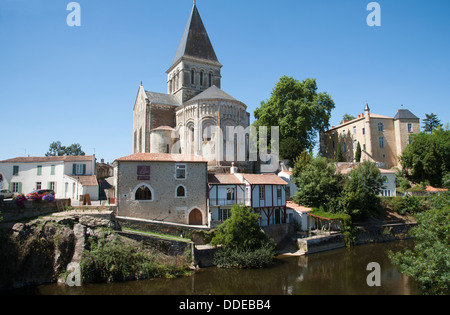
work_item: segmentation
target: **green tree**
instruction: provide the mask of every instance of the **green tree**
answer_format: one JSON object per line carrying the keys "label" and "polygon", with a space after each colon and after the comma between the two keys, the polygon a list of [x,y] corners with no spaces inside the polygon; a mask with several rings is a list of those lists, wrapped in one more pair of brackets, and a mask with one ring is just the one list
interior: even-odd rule
{"label": "green tree", "polygon": [[342,203],[345,210],[353,219],[361,219],[369,217],[371,213],[379,208],[381,199],[379,198],[383,185],[384,180],[383,179],[380,171],[376,166],[376,164],[368,161],[365,161],[350,172],[346,181],[345,184],[342,195]]}
{"label": "green tree", "polygon": [[303,170],[307,165],[311,163],[311,162],[314,158],[312,150],[308,151],[307,150],[303,150],[298,157],[294,160],[293,177],[299,177]]}
{"label": "green tree", "polygon": [[[416,215],[418,225],[410,230],[410,234],[415,240],[413,249],[397,253],[390,253],[389,256],[393,263],[399,266],[401,272],[414,278],[417,282],[423,294],[450,294],[450,239],[449,235],[450,225],[450,203],[449,196],[437,197],[447,199],[440,203],[443,207],[437,207]],[[436,205],[439,203],[435,202],[432,204]]]}
{"label": "green tree", "polygon": [[341,124],[345,121],[350,121],[356,119],[356,117],[352,115],[345,113],[347,114],[344,114],[342,119]]}
{"label": "green tree", "polygon": [[280,149],[279,153],[281,158],[284,159],[290,160],[292,162],[297,157],[298,157],[301,151],[301,145],[299,141],[292,137],[287,137],[289,138],[282,139],[280,142]]}
{"label": "green tree", "polygon": [[362,151],[361,146],[359,141],[358,141],[356,150],[355,159],[357,163],[360,163],[361,161]]}
{"label": "green tree", "polygon": [[426,114],[425,113],[426,117],[423,121],[424,125],[423,126],[424,132],[429,133],[438,128],[443,126],[438,118],[436,114],[430,113],[432,114]]}
{"label": "green tree", "polygon": [[336,156],[336,161],[339,162],[345,162],[345,161],[342,150],[341,143],[339,142],[337,143]]}
{"label": "green tree", "polygon": [[49,147],[49,151],[44,155],[47,156],[84,156],[86,152],[83,152],[80,144],[73,144],[67,147],[62,145],[60,141],[56,141],[56,142],[51,143]]}
{"label": "green tree", "polygon": [[291,77],[283,76],[273,89],[269,100],[261,102],[261,106],[255,110],[254,115],[256,119],[254,126],[258,128],[261,126],[267,126],[269,130],[273,126],[279,126],[280,130],[280,139],[294,138],[299,142],[299,152],[314,146],[317,138],[317,132],[328,129],[331,112],[335,105],[330,96],[326,93],[318,93],[316,79],[307,79],[301,82]]}
{"label": "green tree", "polygon": [[211,245],[216,246],[221,245],[232,249],[247,250],[253,250],[258,249],[270,241],[269,237],[263,232],[259,224],[260,215],[254,213],[252,208],[241,205],[233,205],[231,212],[231,217],[219,226],[216,233],[211,242]]}
{"label": "green tree", "polygon": [[411,171],[410,176],[413,181],[418,182],[429,181],[430,184],[434,186],[441,186],[443,177],[450,169],[450,130],[446,129],[438,128],[431,133],[432,134],[423,132],[412,136],[412,143],[406,147],[400,159],[403,168]]}
{"label": "green tree", "polygon": [[333,163],[329,163],[327,159],[323,157],[317,157],[310,161],[293,181],[297,185],[298,189],[293,198],[294,202],[309,207],[321,207],[331,212],[335,212],[340,209],[336,209],[336,202],[342,190],[343,183],[342,176],[335,172],[335,167]]}

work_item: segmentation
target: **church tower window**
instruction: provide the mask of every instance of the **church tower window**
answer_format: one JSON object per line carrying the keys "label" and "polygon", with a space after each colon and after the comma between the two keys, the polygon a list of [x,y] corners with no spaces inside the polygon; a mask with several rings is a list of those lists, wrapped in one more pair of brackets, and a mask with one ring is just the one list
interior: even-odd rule
{"label": "church tower window", "polygon": [[200,86],[204,86],[203,85],[204,72],[202,70],[200,73]]}
{"label": "church tower window", "polygon": [[212,85],[212,73],[209,73],[208,77],[209,75],[208,79],[209,83],[208,84],[210,88]]}
{"label": "church tower window", "polygon": [[191,85],[194,85],[195,83],[195,71],[193,68],[191,71]]}

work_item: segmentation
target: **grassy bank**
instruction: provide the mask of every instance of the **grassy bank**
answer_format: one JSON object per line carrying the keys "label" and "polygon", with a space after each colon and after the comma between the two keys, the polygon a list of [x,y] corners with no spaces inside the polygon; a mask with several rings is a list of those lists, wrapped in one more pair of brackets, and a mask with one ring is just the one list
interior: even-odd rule
{"label": "grassy bank", "polygon": [[191,272],[189,267],[190,261],[188,255],[173,257],[168,256],[147,246],[142,243],[137,243],[121,237],[116,237],[112,242],[106,238],[98,240],[90,240],[89,249],[83,252],[81,263],[81,270],[84,282],[111,282],[133,280],[157,278],[173,278],[187,275]]}

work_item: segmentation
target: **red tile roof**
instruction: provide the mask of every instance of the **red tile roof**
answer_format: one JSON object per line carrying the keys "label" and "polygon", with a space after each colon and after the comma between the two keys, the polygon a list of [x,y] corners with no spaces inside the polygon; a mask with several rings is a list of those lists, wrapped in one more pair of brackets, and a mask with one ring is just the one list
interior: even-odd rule
{"label": "red tile roof", "polygon": [[310,208],[299,205],[292,201],[286,201],[286,207],[297,211],[304,212],[311,212],[312,210],[312,208]]}
{"label": "red tile roof", "polygon": [[176,154],[172,154],[150,153],[138,153],[120,158],[115,161],[122,162],[135,162],[133,161],[140,162],[170,162],[191,163],[197,162],[202,163],[207,163],[208,161],[201,156],[194,155]]}
{"label": "red tile roof", "polygon": [[84,186],[98,186],[98,184],[97,179],[95,175],[86,176],[84,175],[82,176],[66,175],[78,181],[79,179],[79,183]]}
{"label": "red tile roof", "polygon": [[257,184],[264,185],[288,185],[288,183],[278,176],[274,174],[241,174],[244,178],[248,182],[253,185],[259,185]]}
{"label": "red tile roof", "polygon": [[6,160],[0,161],[0,163],[29,163],[60,162],[58,161],[71,162],[91,161],[93,160],[93,156],[48,156],[43,157],[18,157]]}
{"label": "red tile roof", "polygon": [[233,185],[244,185],[246,184],[242,182],[233,174],[209,174],[208,177],[208,183],[214,185],[214,184]]}

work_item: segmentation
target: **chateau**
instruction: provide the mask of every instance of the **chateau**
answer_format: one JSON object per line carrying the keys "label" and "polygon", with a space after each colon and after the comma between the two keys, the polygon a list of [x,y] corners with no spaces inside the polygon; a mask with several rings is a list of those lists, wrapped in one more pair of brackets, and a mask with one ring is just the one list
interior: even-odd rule
{"label": "chateau", "polygon": [[340,145],[345,162],[355,162],[358,142],[361,147],[361,161],[367,160],[381,164],[386,168],[390,168],[399,166],[398,158],[410,142],[410,135],[420,133],[420,119],[406,109],[399,109],[394,117],[389,117],[371,113],[367,103],[364,112],[364,113],[357,116],[357,118],[350,121],[343,121],[339,126],[333,127],[320,135],[320,153],[328,158],[333,159],[337,159],[337,149]]}
{"label": "chateau", "polygon": [[[226,130],[228,126],[235,128],[239,126],[246,128],[250,125],[250,115],[247,111],[247,106],[243,103],[221,90],[221,65],[217,57],[196,6],[195,2],[171,66],[167,71],[167,94],[146,91],[141,82],[134,107],[133,138],[133,153],[153,153],[196,154],[207,158],[209,170],[223,172],[231,167],[233,161],[241,170],[246,171],[252,168],[251,163],[242,161],[238,162],[237,156],[248,156],[247,152],[239,152],[240,148],[234,146],[234,137],[227,138]],[[227,141],[233,144],[235,159],[226,161],[226,153]],[[215,131],[217,126],[223,131],[223,136]],[[217,148],[215,144],[223,144],[222,148]]]}

